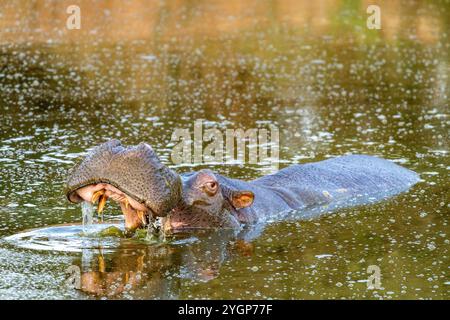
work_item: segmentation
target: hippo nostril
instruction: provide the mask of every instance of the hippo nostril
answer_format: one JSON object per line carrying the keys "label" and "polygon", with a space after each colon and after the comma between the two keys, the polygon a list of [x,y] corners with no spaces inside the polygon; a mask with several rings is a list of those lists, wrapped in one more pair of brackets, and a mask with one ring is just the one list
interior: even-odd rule
{"label": "hippo nostril", "polygon": [[194,203],[194,199],[193,197],[185,196],[184,199],[184,204],[187,206],[192,206]]}
{"label": "hippo nostril", "polygon": [[183,198],[183,204],[187,207],[191,207],[197,205],[208,205],[209,203],[203,200],[198,199],[197,200],[195,195],[185,195]]}

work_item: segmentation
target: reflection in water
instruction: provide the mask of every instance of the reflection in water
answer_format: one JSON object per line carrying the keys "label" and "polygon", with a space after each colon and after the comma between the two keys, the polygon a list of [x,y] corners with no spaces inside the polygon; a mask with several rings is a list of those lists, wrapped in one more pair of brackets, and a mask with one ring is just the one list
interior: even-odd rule
{"label": "reflection in water", "polygon": [[[60,191],[68,170],[89,148],[113,137],[128,145],[144,141],[153,146],[163,162],[181,172],[200,169],[205,166],[173,167],[170,157],[173,128],[191,128],[195,120],[205,119],[208,125],[221,129],[246,129],[275,124],[280,130],[280,167],[351,153],[371,154],[390,159],[420,173],[423,181],[405,194],[377,204],[339,210],[334,214],[310,220],[277,220],[245,241],[241,255],[218,241],[203,239],[199,242],[161,245],[168,251],[159,258],[149,259],[157,248],[101,240],[105,272],[100,272],[97,249],[80,252],[47,251],[43,240],[39,249],[16,248],[7,242],[0,242],[0,298],[81,298],[122,291],[117,297],[242,298],[448,298],[448,247],[449,141],[448,137],[449,19],[447,6],[439,1],[377,1],[382,11],[382,30],[368,30],[365,25],[367,1],[190,1],[151,2],[147,1],[79,1],[82,13],[82,30],[65,30],[66,7],[74,1],[0,1],[0,236],[4,237],[28,229],[80,221],[79,207],[69,206]],[[266,169],[257,163],[243,166],[217,165],[208,167],[230,177],[253,179]],[[83,269],[86,293],[64,287],[66,268],[74,263]],[[367,265],[378,265],[382,272],[382,290],[367,291]],[[130,278],[131,290],[120,282],[115,290],[109,278]],[[105,212],[105,222],[117,217],[120,211],[111,205]],[[60,245],[69,249],[75,241]]]}
{"label": "reflection in water", "polygon": [[[150,246],[145,249],[137,249],[132,251],[132,255],[127,249],[123,251],[118,248],[119,252],[116,256],[104,257],[100,249],[95,253],[84,250],[82,254],[81,291],[99,296],[115,297],[126,292],[134,292],[138,290],[148,289],[149,297],[172,298],[176,298],[176,291],[173,292],[171,281],[163,278],[163,274],[170,265],[171,259],[171,252],[166,250],[169,248],[157,248]],[[159,257],[161,254],[165,256],[165,260]],[[159,253],[159,249],[163,252]]]}
{"label": "reflection in water", "polygon": [[124,248],[119,245],[113,253],[105,254],[101,250],[83,249],[80,262],[77,258],[73,263],[81,266],[81,291],[98,296],[104,296],[112,298],[123,297],[138,297],[171,299],[180,297],[180,279],[186,279],[204,282],[212,280],[218,276],[221,265],[225,259],[229,259],[238,254],[251,255],[251,245],[242,240],[236,241],[233,232],[221,231],[198,234],[199,240],[179,243],[164,243],[157,245],[142,244]]}

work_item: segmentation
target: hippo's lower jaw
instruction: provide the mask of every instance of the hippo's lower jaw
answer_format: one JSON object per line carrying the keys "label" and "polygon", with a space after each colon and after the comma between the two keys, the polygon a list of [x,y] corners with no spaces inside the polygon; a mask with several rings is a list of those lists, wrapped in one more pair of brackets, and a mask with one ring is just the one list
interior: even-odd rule
{"label": "hippo's lower jaw", "polygon": [[151,210],[143,204],[137,201],[131,196],[117,188],[107,183],[99,183],[85,186],[74,191],[69,195],[71,202],[78,202],[85,201],[93,204],[98,203],[97,210],[99,214],[102,213],[108,199],[111,199],[119,204],[125,219],[125,228],[129,231],[133,231],[139,228],[145,227],[149,223],[150,215],[154,216]]}

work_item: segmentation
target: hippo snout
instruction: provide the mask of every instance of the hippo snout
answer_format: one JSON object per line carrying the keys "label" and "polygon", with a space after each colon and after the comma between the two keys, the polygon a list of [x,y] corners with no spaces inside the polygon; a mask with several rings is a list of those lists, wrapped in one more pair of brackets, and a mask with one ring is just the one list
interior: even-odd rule
{"label": "hippo snout", "polygon": [[136,146],[125,147],[117,140],[113,139],[95,148],[76,166],[70,171],[66,184],[66,196],[71,203],[78,203],[83,201],[98,203],[98,212],[102,211],[108,199],[119,203],[125,218],[125,224],[128,229],[134,229],[147,223],[150,217],[164,217],[180,201],[182,188],[180,176],[161,162],[153,150],[148,144],[142,143]]}

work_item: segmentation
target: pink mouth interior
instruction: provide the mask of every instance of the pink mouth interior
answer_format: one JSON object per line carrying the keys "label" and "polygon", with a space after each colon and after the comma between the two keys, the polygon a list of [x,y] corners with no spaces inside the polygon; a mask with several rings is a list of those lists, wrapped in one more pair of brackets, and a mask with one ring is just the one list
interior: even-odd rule
{"label": "pink mouth interior", "polygon": [[95,193],[99,191],[104,191],[103,195],[108,199],[111,199],[119,204],[125,217],[125,227],[132,230],[146,225],[146,222],[148,218],[149,210],[148,208],[112,185],[103,183],[93,185],[89,185],[76,190],[76,196],[87,202],[91,202]]}

